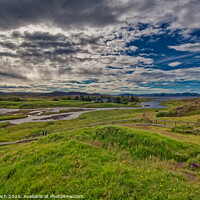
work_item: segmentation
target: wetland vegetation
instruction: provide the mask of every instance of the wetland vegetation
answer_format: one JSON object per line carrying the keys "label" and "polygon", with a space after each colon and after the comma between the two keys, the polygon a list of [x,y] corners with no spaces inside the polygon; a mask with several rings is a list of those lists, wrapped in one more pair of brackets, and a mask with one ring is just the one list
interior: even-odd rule
{"label": "wetland vegetation", "polygon": [[[20,195],[27,194],[55,194],[53,195],[65,194],[69,195],[80,194],[84,196],[84,199],[177,199],[184,200],[191,199],[198,200],[200,193],[200,169],[193,164],[200,164],[200,135],[191,132],[181,133],[185,127],[173,129],[166,127],[159,127],[139,125],[134,125],[135,121],[130,121],[126,123],[116,122],[111,125],[97,125],[93,127],[86,127],[88,126],[111,121],[141,119],[146,123],[144,116],[153,121],[157,119],[198,122],[200,118],[200,114],[194,113],[189,115],[168,117],[157,117],[157,114],[163,112],[171,112],[179,106],[184,106],[189,104],[188,100],[169,100],[161,103],[169,106],[166,108],[150,108],[109,110],[105,110],[83,113],[77,118],[69,120],[63,120],[47,122],[35,122],[23,123],[19,125],[7,127],[0,130],[0,143],[8,142],[19,137],[38,133],[47,130],[47,132],[60,131],[56,133],[52,133],[33,142],[0,146],[0,194],[11,193]],[[52,100],[45,99],[40,102],[52,102]],[[2,127],[6,125],[5,123],[0,123]],[[62,114],[68,111],[63,109]],[[63,100],[57,101],[62,104]],[[72,128],[75,130],[64,130]],[[38,101],[38,106],[42,104]],[[189,130],[193,130],[193,125]],[[190,102],[195,103],[196,100]],[[103,105],[103,103],[95,105]]]}

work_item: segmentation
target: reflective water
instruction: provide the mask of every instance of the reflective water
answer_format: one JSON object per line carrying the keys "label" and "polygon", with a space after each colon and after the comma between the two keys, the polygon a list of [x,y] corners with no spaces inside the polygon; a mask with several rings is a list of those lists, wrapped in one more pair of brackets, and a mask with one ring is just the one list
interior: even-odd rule
{"label": "reflective water", "polygon": [[161,103],[162,101],[166,101],[168,99],[152,99],[151,101],[147,102],[142,102],[141,105],[142,107],[149,108],[165,108],[168,106],[162,106]]}
{"label": "reflective water", "polygon": [[[83,113],[96,111],[105,110],[125,109],[141,109],[141,107],[133,107],[107,108],[81,108],[81,110],[80,112],[80,108],[72,108],[74,109],[79,109],[75,112],[72,112],[55,114],[41,115],[41,113],[46,112],[58,112],[61,110],[66,110],[73,109],[70,107],[64,107],[60,108],[48,108],[36,109],[32,109],[29,113],[27,118],[18,119],[12,120],[5,120],[10,122],[13,124],[20,124],[26,122],[40,122],[64,120],[68,120],[76,118]],[[153,99],[150,101],[141,103],[142,108],[164,108],[167,106],[164,106],[160,105],[161,102],[166,100],[168,99]],[[19,111],[19,109],[0,109],[0,114],[8,114],[14,112]],[[3,122],[5,121],[0,121]]]}

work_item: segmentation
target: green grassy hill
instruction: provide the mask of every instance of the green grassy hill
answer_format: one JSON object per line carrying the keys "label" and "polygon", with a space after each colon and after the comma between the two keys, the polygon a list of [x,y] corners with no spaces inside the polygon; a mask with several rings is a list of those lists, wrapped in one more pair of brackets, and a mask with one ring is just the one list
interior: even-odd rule
{"label": "green grassy hill", "polygon": [[178,116],[188,116],[193,115],[200,114],[200,101],[198,98],[197,100],[189,103],[183,106],[179,107],[178,106],[175,110],[175,115]]}
{"label": "green grassy hill", "polygon": [[169,107],[170,111],[168,112],[162,113],[160,117],[178,117],[189,116],[196,115],[200,114],[200,100],[199,98],[197,99],[173,99],[163,102],[162,105],[165,105]]}
{"label": "green grassy hill", "polygon": [[189,168],[191,160],[200,161],[200,146],[196,144],[188,143],[162,136],[156,133],[115,126],[97,126],[99,127],[79,129],[72,131],[67,131],[55,134],[42,138],[35,142],[0,147],[0,194],[15,194],[22,195],[26,194],[71,195],[83,195],[85,199],[172,199],[189,200],[187,199],[199,200],[200,193],[199,178],[200,174],[198,170]]}

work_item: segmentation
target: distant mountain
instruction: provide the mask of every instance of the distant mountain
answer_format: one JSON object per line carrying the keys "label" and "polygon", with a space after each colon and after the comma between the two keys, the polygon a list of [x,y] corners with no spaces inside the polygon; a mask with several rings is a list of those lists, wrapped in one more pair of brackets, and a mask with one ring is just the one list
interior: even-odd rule
{"label": "distant mountain", "polygon": [[141,97],[150,97],[148,98],[152,97],[151,98],[155,97],[153,98],[160,97],[195,97],[200,96],[200,94],[196,93],[174,93],[176,94],[168,93],[155,93],[153,94],[137,94],[139,95],[135,94],[119,94],[122,96],[126,96],[130,95],[129,96],[133,95],[136,96],[134,95]]}
{"label": "distant mountain", "polygon": [[67,92],[56,91],[49,93],[45,93],[41,95],[54,96],[82,96],[80,95],[85,96],[91,95],[94,96],[99,96],[102,94],[96,93],[92,93],[92,94],[81,92],[75,92],[71,91],[73,92]]}
{"label": "distant mountain", "polygon": [[72,92],[74,91],[69,92],[53,91],[54,92],[42,93],[26,92],[18,92],[8,93],[0,92],[0,95],[18,95],[16,96],[20,95],[18,96],[27,95],[31,95],[46,96],[82,96],[80,95],[85,96],[99,96],[102,94],[98,93],[91,93],[91,94],[83,92]]}
{"label": "distant mountain", "polygon": [[44,93],[27,92],[12,92],[8,93],[7,91],[7,93],[3,92],[0,92],[0,95],[40,95]]}
{"label": "distant mountain", "polygon": [[69,95],[65,92],[57,91],[52,91],[54,92],[46,93],[41,94],[41,95],[48,96],[65,96]]}
{"label": "distant mountain", "polygon": [[200,96],[200,94],[196,93],[177,93],[173,94],[169,93],[157,93],[153,94],[148,94],[138,95],[142,97],[142,96],[155,97],[193,97]]}
{"label": "distant mountain", "polygon": [[[0,92],[0,95],[20,95],[18,96],[26,95],[24,96],[29,95],[46,96],[82,96],[100,96],[103,94],[97,93],[93,93],[77,92],[72,91],[70,92],[54,91],[52,92],[45,93],[29,92],[18,92],[8,93]],[[169,93],[163,93],[145,94],[137,94],[125,93],[127,94],[110,95],[113,96],[131,96],[131,95],[140,97],[153,98],[157,98],[174,97],[195,97],[200,96],[200,94],[196,93],[177,93],[173,94]]]}

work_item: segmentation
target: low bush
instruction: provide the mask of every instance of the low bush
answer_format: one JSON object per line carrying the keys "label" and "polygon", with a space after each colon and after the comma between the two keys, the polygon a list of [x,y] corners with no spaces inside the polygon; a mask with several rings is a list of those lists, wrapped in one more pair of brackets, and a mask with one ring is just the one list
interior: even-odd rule
{"label": "low bush", "polygon": [[177,133],[192,134],[199,135],[200,133],[200,131],[196,129],[193,128],[195,127],[187,126],[181,125],[183,126],[175,126],[170,130],[173,132]]}
{"label": "low bush", "polygon": [[158,117],[173,117],[176,115],[171,111],[167,112],[160,112],[155,116]]}

